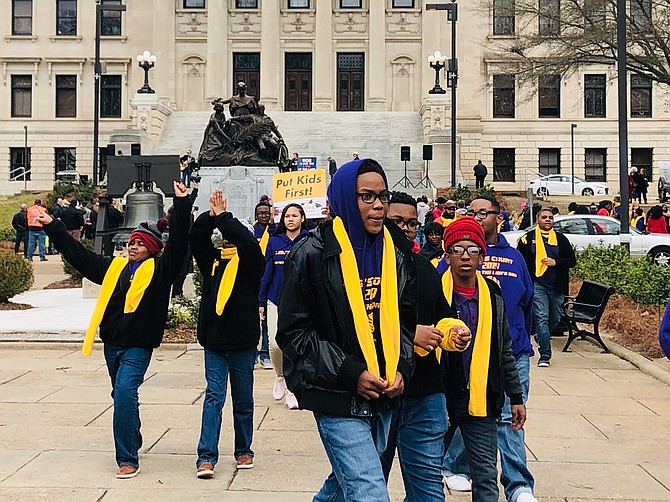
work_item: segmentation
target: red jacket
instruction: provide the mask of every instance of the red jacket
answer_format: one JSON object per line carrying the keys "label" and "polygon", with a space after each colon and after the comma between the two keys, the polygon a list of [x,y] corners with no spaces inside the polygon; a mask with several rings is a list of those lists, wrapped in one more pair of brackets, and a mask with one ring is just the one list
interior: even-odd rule
{"label": "red jacket", "polygon": [[668,232],[665,217],[662,216],[658,219],[647,218],[647,231],[650,233],[654,233],[667,234]]}

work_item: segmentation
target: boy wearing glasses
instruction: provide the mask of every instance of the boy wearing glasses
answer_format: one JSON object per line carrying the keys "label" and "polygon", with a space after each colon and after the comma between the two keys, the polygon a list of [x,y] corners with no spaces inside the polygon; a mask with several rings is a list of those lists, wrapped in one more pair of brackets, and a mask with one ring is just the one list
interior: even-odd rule
{"label": "boy wearing glasses", "polygon": [[483,228],[475,218],[465,216],[453,222],[445,231],[444,240],[448,269],[442,276],[442,288],[447,301],[457,310],[458,318],[466,324],[473,334],[472,342],[466,350],[460,353],[448,352],[443,361],[446,370],[445,383],[450,427],[444,441],[447,446],[458,429],[462,435],[472,476],[472,499],[481,502],[497,502],[499,495],[497,481],[497,441],[496,420],[500,415],[507,395],[510,399],[512,428],[517,431],[524,425],[526,412],[523,404],[522,391],[511,347],[511,339],[502,292],[495,282],[486,278],[477,270],[483,263],[487,248]]}
{"label": "boy wearing glasses", "polygon": [[[512,350],[521,385],[524,406],[528,398],[529,384],[530,358],[534,354],[530,338],[532,324],[533,296],[533,284],[522,255],[507,242],[504,236],[497,231],[498,224],[502,219],[499,202],[495,198],[484,196],[478,196],[471,202],[469,212],[482,226],[487,246],[481,269],[482,275],[493,280],[500,286],[505,302],[506,312],[512,339]],[[511,502],[538,502],[533,495],[534,479],[528,468],[524,440],[524,429],[514,430],[512,426],[512,416],[510,399],[506,397],[501,416],[497,423],[497,442],[501,460],[501,482],[504,487],[506,499]],[[444,463],[445,471],[453,475],[447,477],[447,485],[454,491],[470,491],[470,472],[461,435],[456,433],[450,444]]]}

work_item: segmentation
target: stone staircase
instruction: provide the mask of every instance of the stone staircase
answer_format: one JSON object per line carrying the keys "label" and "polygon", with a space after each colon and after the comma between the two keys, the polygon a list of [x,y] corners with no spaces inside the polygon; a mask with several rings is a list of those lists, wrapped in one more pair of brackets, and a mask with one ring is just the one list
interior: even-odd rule
{"label": "stone staircase", "polygon": [[[291,153],[297,152],[302,156],[317,156],[317,166],[327,168],[326,157],[331,154],[339,166],[352,158],[352,151],[358,151],[361,158],[369,157],[376,158],[385,168],[391,186],[403,177],[404,163],[400,161],[400,145],[411,146],[411,161],[407,163],[408,175],[413,184],[419,182],[424,163],[422,159],[423,131],[420,115],[414,112],[286,112],[273,111],[268,113],[276,123]],[[209,116],[209,112],[181,112],[173,112],[168,119],[154,154],[182,154],[190,148],[196,157]],[[397,188],[415,194],[430,194],[430,189]],[[448,186],[447,179],[437,179],[431,175],[435,184],[439,186]]]}

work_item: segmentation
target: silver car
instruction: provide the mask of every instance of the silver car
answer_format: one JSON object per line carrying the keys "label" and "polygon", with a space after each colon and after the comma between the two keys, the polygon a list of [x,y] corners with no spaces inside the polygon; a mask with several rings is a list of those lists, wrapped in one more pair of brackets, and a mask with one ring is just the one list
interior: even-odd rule
{"label": "silver car", "polygon": [[[600,246],[612,246],[621,244],[620,228],[621,224],[617,219],[605,216],[589,215],[579,215],[560,215],[555,217],[554,229],[564,234],[577,250],[581,251],[589,245]],[[670,234],[645,234],[632,227],[630,231],[631,236],[630,251],[632,257],[650,256],[657,265],[665,267],[670,266]],[[515,247],[519,238],[528,230],[507,232],[503,234],[510,244]]]}

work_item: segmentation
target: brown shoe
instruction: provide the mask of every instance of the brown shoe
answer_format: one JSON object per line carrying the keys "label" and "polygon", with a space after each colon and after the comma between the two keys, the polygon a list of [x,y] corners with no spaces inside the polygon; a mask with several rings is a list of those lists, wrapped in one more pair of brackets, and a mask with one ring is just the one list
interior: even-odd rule
{"label": "brown shoe", "polygon": [[116,474],[116,479],[128,479],[136,477],[140,471],[140,467],[134,467],[130,465],[121,465]]}
{"label": "brown shoe", "polygon": [[197,477],[201,479],[211,479],[214,474],[214,464],[210,462],[203,462],[198,466],[197,471]]}
{"label": "brown shoe", "polygon": [[239,469],[250,469],[254,467],[254,461],[253,456],[247,455],[242,455],[237,459],[237,463],[236,468]]}

